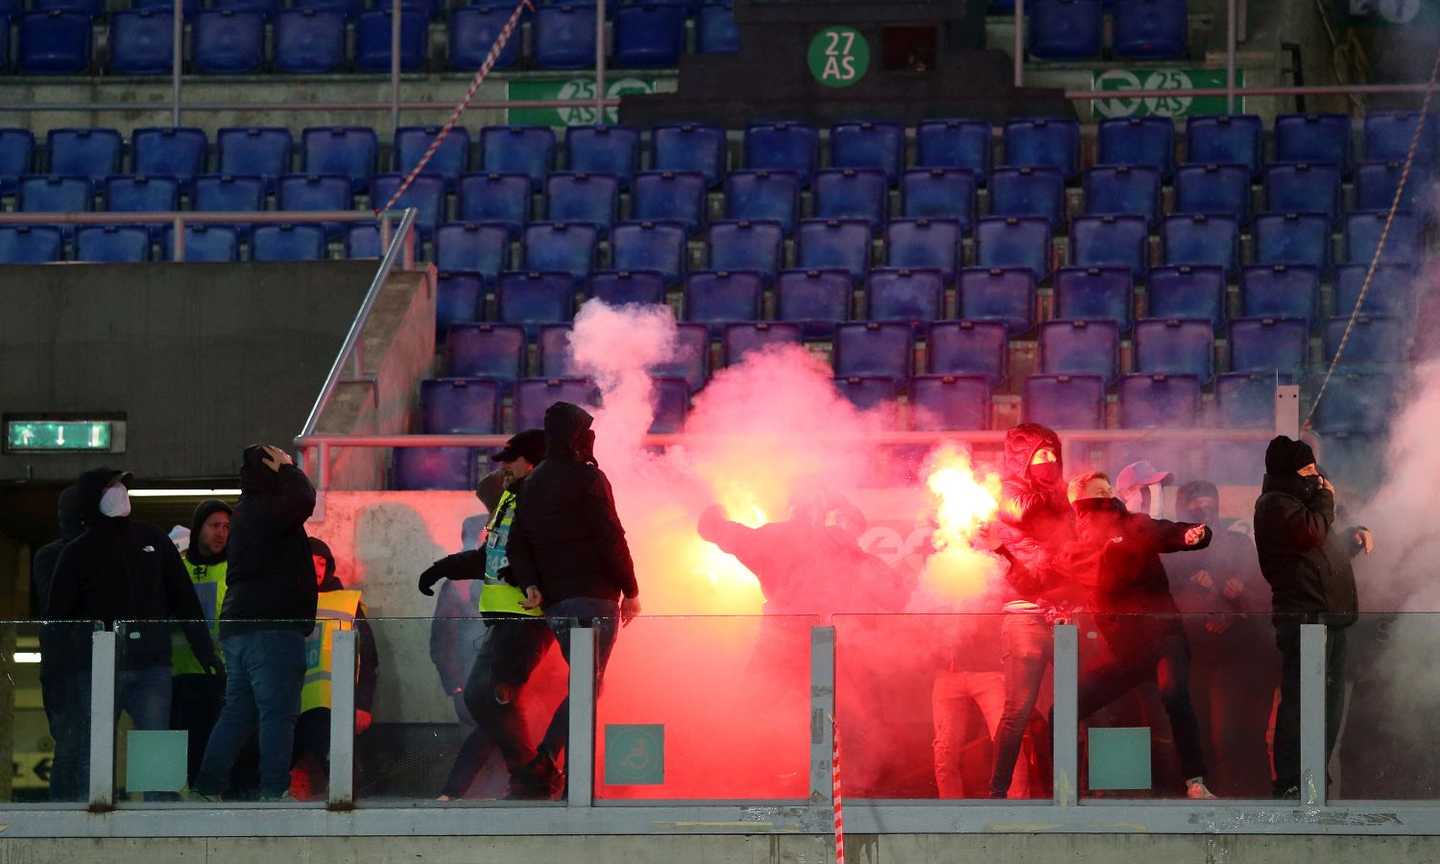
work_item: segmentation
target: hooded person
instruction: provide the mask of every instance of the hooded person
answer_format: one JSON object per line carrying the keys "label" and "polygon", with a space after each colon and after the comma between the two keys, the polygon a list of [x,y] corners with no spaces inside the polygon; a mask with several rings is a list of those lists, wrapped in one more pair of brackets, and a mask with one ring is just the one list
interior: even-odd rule
{"label": "hooded person", "polygon": [[[212,636],[218,640],[218,614],[225,598],[228,542],[232,509],[226,502],[210,499],[201,502],[193,512],[182,560]],[[171,658],[172,680],[171,728],[188,732],[188,754],[187,778],[193,783],[197,775],[208,737],[219,715],[224,693],[224,678],[207,674],[183,638],[173,638]]]}
{"label": "hooded person", "polygon": [[[76,691],[89,689],[88,677],[90,628],[81,624],[41,624],[39,635],[41,654],[41,684],[42,700],[55,746],[50,778],[50,794],[53,801],[83,801],[88,778],[77,776],[78,756],[82,749],[88,753],[88,711],[77,711],[77,706],[88,705],[88,697]],[[84,528],[80,510],[79,489],[72,485],[61,491],[57,503],[57,514],[60,536],[39,549],[34,555],[31,572],[31,601],[32,619],[46,618],[50,592],[58,559],[66,545],[80,536]]]}

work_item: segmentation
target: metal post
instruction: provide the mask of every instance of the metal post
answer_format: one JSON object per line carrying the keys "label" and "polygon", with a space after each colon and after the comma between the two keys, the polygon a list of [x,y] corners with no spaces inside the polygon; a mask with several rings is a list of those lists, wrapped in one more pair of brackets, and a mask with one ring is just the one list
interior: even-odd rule
{"label": "metal post", "polygon": [[115,724],[115,697],[117,646],[116,634],[112,631],[96,631],[92,639],[90,735],[89,752],[89,809],[95,812],[114,809]]}
{"label": "metal post", "polygon": [[[568,787],[567,805],[571,807],[592,807],[593,781],[595,705],[595,631],[588,627],[572,627],[567,635],[570,641],[569,674],[569,736],[565,758]],[[546,626],[538,622],[517,622],[525,626]]]}
{"label": "metal post", "polygon": [[596,123],[603,126],[606,121],[605,113],[606,69],[606,0],[597,0],[596,7],[596,54],[595,77],[595,105],[597,113]]}
{"label": "metal post", "polygon": [[1237,26],[1237,0],[1227,0],[1227,30],[1226,53],[1226,105],[1227,113],[1233,114],[1235,110],[1236,58]]}
{"label": "metal post", "polygon": [[416,231],[412,228],[406,232],[402,240],[402,245],[401,266],[402,270],[409,271],[414,269],[415,257]]}
{"label": "metal post", "polygon": [[317,470],[318,489],[322,492],[328,489],[330,477],[329,444],[322,440],[317,449],[317,459],[318,463]]}
{"label": "metal post", "polygon": [[399,125],[400,85],[401,64],[402,0],[392,0],[391,54],[391,126],[391,137],[392,143]]}
{"label": "metal post", "polygon": [[832,719],[835,713],[835,650],[836,632],[834,627],[815,626],[811,630],[810,723],[810,762],[809,798],[812,806],[828,805],[833,793],[833,730]]}
{"label": "metal post", "polygon": [[173,20],[172,45],[173,49],[172,66],[172,127],[178,128],[181,123],[181,91],[184,23],[183,10],[183,0],[174,0],[173,9]]}
{"label": "metal post", "polygon": [[392,234],[392,229],[390,220],[383,215],[379,219],[379,227],[378,225],[381,254],[383,258],[390,245]]}
{"label": "metal post", "polygon": [[184,262],[186,253],[185,221],[183,216],[176,216],[172,224],[172,259],[176,262]]}
{"label": "metal post", "polygon": [[[354,802],[356,633],[352,630],[339,630],[334,635],[332,646],[331,681],[331,702],[328,807],[333,810],[348,810],[353,808]],[[316,626],[324,626],[326,622],[320,621]]]}
{"label": "metal post", "polygon": [[1301,626],[1301,672],[1300,691],[1301,713],[1301,803],[1307,806],[1322,807],[1327,803],[1326,690],[1326,667],[1327,631],[1324,625],[1306,624]]}
{"label": "metal post", "polygon": [[1014,41],[1013,45],[1014,85],[1018,88],[1024,86],[1025,32],[1025,0],[1015,0],[1014,17]]}
{"label": "metal post", "polygon": [[1054,799],[1057,806],[1068,807],[1078,803],[1078,628],[1072,624],[1057,624],[1054,628],[1054,651],[1053,670],[1054,688],[1053,737],[1053,779]]}
{"label": "metal post", "polygon": [[1275,399],[1276,435],[1281,435],[1298,440],[1300,435],[1300,387],[1296,385],[1277,385]]}

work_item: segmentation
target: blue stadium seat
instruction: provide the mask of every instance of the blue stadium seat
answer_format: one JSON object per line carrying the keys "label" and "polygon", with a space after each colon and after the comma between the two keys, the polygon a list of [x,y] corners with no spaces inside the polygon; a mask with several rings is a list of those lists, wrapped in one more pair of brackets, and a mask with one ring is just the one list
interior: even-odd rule
{"label": "blue stadium seat", "polygon": [[837,268],[846,270],[856,281],[862,280],[869,268],[871,234],[869,225],[862,221],[822,220],[803,220],[797,230],[796,266],[803,269]]}
{"label": "blue stadium seat", "polygon": [[1120,329],[1115,322],[1097,321],[1066,321],[1054,320],[1040,325],[1039,344],[1041,371],[1047,374],[1082,375],[1100,375],[1107,381],[1113,380],[1119,372]]}
{"label": "blue stadium seat", "polygon": [[751,170],[788,171],[798,174],[803,187],[808,187],[819,160],[819,133],[814,128],[791,122],[753,124],[747,127],[744,138],[744,168]]}
{"label": "blue stadium seat", "polygon": [[1188,51],[1188,10],[1186,0],[1116,0],[1113,11],[1114,30],[1112,38],[1113,53],[1118,58],[1141,60],[1172,60],[1185,59]]}
{"label": "blue stadium seat", "polygon": [[[196,178],[192,186],[190,205],[191,209],[204,212],[257,212],[265,209],[265,180],[256,176],[205,175]],[[242,238],[248,235],[248,226],[232,226]]]}
{"label": "blue stadium seat", "polygon": [[1351,122],[1348,114],[1289,114],[1277,116],[1273,126],[1276,162],[1326,163],[1338,166],[1340,170],[1349,173]]}
{"label": "blue stadium seat", "polygon": [[557,173],[549,176],[546,183],[548,216],[549,221],[586,224],[594,226],[603,239],[618,218],[619,182],[613,177],[580,173]]}
{"label": "blue stadium seat", "polygon": [[741,220],[712,223],[708,231],[709,269],[723,271],[746,270],[758,271],[773,277],[781,268],[783,261],[784,231],[778,222],[755,222]]}
{"label": "blue stadium seat", "polygon": [[[464,126],[456,124],[446,135],[433,156],[423,169],[421,174],[442,177],[448,189],[453,189],[469,168],[470,134]],[[392,162],[393,170],[406,175],[415,168],[441,131],[441,126],[411,127],[398,128],[395,133]]]}
{"label": "blue stadium seat", "polygon": [[[349,178],[344,176],[290,175],[280,179],[277,185],[277,209],[282,211],[301,212],[334,211],[347,211],[353,208],[354,196]],[[322,222],[327,239],[339,239],[345,231],[346,223]]]}
{"label": "blue stadium seat", "polygon": [[906,268],[878,268],[870,272],[866,282],[867,318],[872,321],[900,321],[914,323],[928,323],[945,319],[945,280],[940,272],[933,270],[913,270]]}
{"label": "blue stadium seat", "polygon": [[959,222],[945,220],[922,219],[898,220],[890,224],[885,232],[889,266],[916,269],[933,269],[939,271],[947,281],[953,279],[959,267],[962,233]]}
{"label": "blue stadium seat", "polygon": [[887,376],[850,376],[836,378],[834,383],[838,393],[860,411],[866,412],[891,406],[900,396],[902,385],[900,380]]}
{"label": "blue stadium seat", "polygon": [[504,324],[523,325],[528,336],[534,337],[540,326],[568,322],[573,317],[577,280],[564,271],[544,272],[506,272],[498,278],[496,293],[498,320]]}
{"label": "blue stadium seat", "polygon": [[1078,172],[1080,131],[1078,121],[1057,119],[1027,119],[1008,122],[1004,130],[1006,164],[1011,167],[1050,167],[1058,169],[1068,179],[1073,179]]}
{"label": "blue stadium seat", "polygon": [[615,10],[613,17],[613,62],[617,68],[650,68],[675,66],[685,49],[686,27],[686,11],[684,7],[662,4],[626,4]]}
{"label": "blue stadium seat", "polygon": [[1263,214],[1255,218],[1254,235],[1255,263],[1267,265],[1280,264],[1308,266],[1323,272],[1329,271],[1331,256],[1331,227],[1329,218],[1322,214],[1288,212]]}
{"label": "blue stadium seat", "polygon": [[492,279],[509,269],[510,235],[506,226],[493,223],[451,223],[438,227],[435,236],[435,266],[442,271],[462,271],[478,273]]}
{"label": "blue stadium seat", "polygon": [[541,378],[562,378],[576,375],[571,352],[571,339],[574,328],[570,325],[554,325],[541,327],[536,341],[540,373]]}
{"label": "blue stadium seat", "polygon": [[200,12],[192,20],[191,48],[194,68],[197,72],[215,74],[244,74],[259,71],[265,60],[265,17],[259,13],[215,10]]}
{"label": "blue stadium seat", "polygon": [[1151,318],[1136,322],[1134,330],[1135,372],[1149,374],[1192,375],[1207,383],[1213,376],[1215,370],[1214,351],[1214,328],[1209,320],[1159,319]]}
{"label": "blue stadium seat", "polygon": [[1309,322],[1302,319],[1256,318],[1234,319],[1230,325],[1230,371],[1237,373],[1279,373],[1286,376],[1295,376],[1305,367],[1309,351]]}
{"label": "blue stadium seat", "polygon": [[775,322],[746,322],[731,324],[724,328],[722,339],[722,355],[726,366],[740,362],[746,355],[754,351],[766,349],[776,345],[800,345],[802,340],[802,327],[798,324]]}
{"label": "blue stadium seat", "polygon": [[1236,164],[1248,167],[1252,175],[1258,174],[1263,157],[1263,123],[1258,115],[1223,115],[1208,117],[1192,117],[1186,122],[1186,156],[1191,163],[1212,164]]}
{"label": "blue stadium seat", "polygon": [[707,187],[717,188],[724,179],[728,161],[727,156],[728,150],[725,130],[717,127],[683,124],[656,127],[652,133],[652,161],[655,172],[694,173],[703,175]]}
{"label": "blue stadium seat", "polygon": [[139,263],[150,260],[151,235],[144,227],[106,225],[83,227],[76,232],[76,246],[74,260],[92,262]]}
{"label": "blue stadium seat", "polygon": [[[480,68],[509,18],[512,11],[503,4],[493,5],[474,5],[458,8],[451,12],[447,29],[449,42],[447,55],[449,68],[454,71],[473,73]],[[517,29],[503,48],[493,68],[500,70],[513,69],[519,64],[523,47],[521,33]]]}
{"label": "blue stadium seat", "polygon": [[1395,409],[1394,381],[1386,374],[1337,373],[1331,379],[1324,396],[1315,412],[1313,423],[1315,431],[1323,435],[1348,435],[1379,431],[1384,428]]}
{"label": "blue stadium seat", "polygon": [[814,179],[814,218],[830,220],[858,220],[866,222],[876,232],[886,222],[888,199],[887,182],[884,173],[878,170],[845,168],[818,172]]}
{"label": "blue stadium seat", "polygon": [[[1404,161],[1408,156],[1412,140],[1421,115],[1417,112],[1381,112],[1371,111],[1365,116],[1363,159],[1374,161]],[[1431,126],[1434,118],[1427,118],[1426,129],[1422,131],[1417,149],[1416,164],[1423,167],[1434,165],[1435,139]]]}
{"label": "blue stadium seat", "polygon": [[293,9],[280,12],[274,19],[274,63],[276,71],[290,73],[323,74],[339,71],[346,62],[346,18],[343,12],[311,9]]}
{"label": "blue stadium seat", "polygon": [[424,379],[420,383],[420,407],[422,431],[428,434],[493,434],[499,431],[500,384],[494,380],[463,378]]}
{"label": "blue stadium seat", "polygon": [[[106,179],[103,188],[102,199],[105,209],[110,212],[173,212],[179,210],[180,185],[177,180],[167,177],[118,176]],[[152,238],[158,238],[167,226],[156,224],[144,228]]]}
{"label": "blue stadium seat", "polygon": [[1119,426],[1123,429],[1190,429],[1198,425],[1199,405],[1202,386],[1200,379],[1189,375],[1139,374],[1121,377],[1118,389]]}
{"label": "blue stadium seat", "polygon": [[[184,260],[188,262],[215,263],[233,262],[239,260],[240,242],[239,232],[234,227],[217,225],[187,225],[184,234]],[[173,260],[173,228],[167,228],[163,236],[162,245],[163,260]]]}
{"label": "blue stadium seat", "polygon": [[1315,268],[1281,265],[1247,267],[1242,272],[1240,284],[1241,314],[1246,317],[1299,318],[1308,321],[1316,320],[1319,306],[1320,274]]}
{"label": "blue stadium seat", "polygon": [[[524,376],[526,355],[526,333],[524,327],[486,323],[473,323],[484,295],[472,295],[469,286],[463,286],[457,293],[453,314],[446,317],[453,322],[446,341],[449,356],[448,375],[469,378],[482,377],[513,383]],[[468,302],[473,296],[476,302],[473,307]],[[469,317],[462,317],[468,307]]]}
{"label": "blue stadium seat", "polygon": [[682,172],[660,171],[639,173],[634,180],[631,197],[631,218],[638,221],[667,222],[682,226],[687,233],[694,233],[704,225],[706,209],[706,179],[699,172]]}
{"label": "blue stadium seat", "polygon": [[774,172],[762,170],[734,172],[727,178],[725,188],[726,216],[731,220],[772,221],[779,223],[786,234],[793,232],[798,221],[801,183],[800,176],[792,172]]}
{"label": "blue stadium seat", "polygon": [[[1265,170],[1263,180],[1267,208],[1272,212],[1307,212],[1324,213],[1333,223],[1339,215],[1342,200],[1341,175],[1338,166],[1322,164],[1293,163],[1269,165]],[[1382,207],[1387,210],[1391,204],[1387,200]]]}
{"label": "blue stadium seat", "polygon": [[706,325],[681,323],[676,328],[675,351],[670,361],[650,367],[651,375],[682,378],[686,380],[692,393],[704,386],[709,374],[709,330]]}
{"label": "blue stadium seat", "polygon": [[[1356,211],[1388,211],[1394,202],[1395,193],[1403,173],[1402,162],[1386,162],[1368,162],[1357,165],[1355,171],[1355,201],[1352,209]],[[1428,207],[1428,198],[1432,195],[1434,186],[1429,177],[1418,168],[1413,168],[1401,198],[1400,209],[1407,211],[1425,211]]]}
{"label": "blue stadium seat", "polygon": [[611,263],[613,269],[628,271],[651,271],[659,273],[672,285],[678,284],[685,274],[688,255],[685,230],[676,225],[647,222],[628,222],[615,227],[611,241]]}
{"label": "blue stadium seat", "polygon": [[1227,317],[1226,304],[1227,273],[1222,267],[1186,266],[1153,268],[1148,274],[1147,283],[1148,315],[1155,318],[1208,319],[1217,330],[1224,325]]}
{"label": "blue stadium seat", "polygon": [[21,74],[85,74],[89,69],[91,58],[92,24],[90,16],[56,10],[51,12],[33,12],[19,17],[18,68]]}
{"label": "blue stadium seat", "polygon": [[934,375],[983,376],[992,386],[998,386],[1006,380],[1008,365],[1008,334],[1003,323],[963,320],[932,323],[926,338],[927,371]]}
{"label": "blue stadium seat", "polygon": [[281,5],[280,0],[211,0],[211,8],[217,10],[262,14],[268,21],[280,10]]}
{"label": "blue stadium seat", "polygon": [[781,273],[776,281],[776,316],[779,321],[794,322],[802,326],[806,339],[831,339],[836,324],[851,320],[851,305],[854,283],[847,271],[813,269],[809,270],[788,270]]}
{"label": "blue stadium seat", "polygon": [[1054,276],[1054,317],[1058,319],[1079,320],[1099,320],[1115,322],[1124,334],[1128,334],[1131,326],[1134,289],[1130,269],[1123,267],[1072,267],[1059,269]]}
{"label": "blue stadium seat", "polygon": [[155,8],[115,12],[110,19],[110,47],[109,70],[112,75],[151,75],[170,74],[173,66],[173,16],[170,10]]}
{"label": "blue stadium seat", "polygon": [[278,179],[291,171],[293,136],[287,128],[233,127],[220,129],[216,138],[219,174],[235,176],[253,176],[263,178],[268,188],[273,185]]}
{"label": "blue stadium seat", "polygon": [[11,23],[12,19],[19,10],[0,8],[0,36],[5,37],[0,39],[0,72],[10,72],[12,65],[12,52],[10,43]]}
{"label": "blue stadium seat", "polygon": [[372,127],[316,127],[303,130],[301,144],[304,173],[312,175],[336,175],[349,178],[356,192],[365,190],[376,171],[379,147],[378,138]]}
{"label": "blue stadium seat", "polygon": [[1025,10],[1030,13],[1029,36],[1029,53],[1038,59],[1073,60],[1098,58],[1102,51],[1104,42],[1102,5],[1100,0],[1032,0]]}
{"label": "blue stadium seat", "polygon": [[[477,322],[484,317],[485,290],[486,279],[477,273],[449,272],[441,270],[437,275],[436,308],[436,332],[437,346],[448,341],[448,332],[456,325]],[[509,367],[511,380],[518,375],[520,367],[517,354],[517,361]],[[521,332],[519,345],[523,348],[524,340]],[[494,329],[496,325],[484,325]],[[454,368],[452,360],[451,368],[453,374]]]}
{"label": "blue stadium seat", "polygon": [[532,190],[539,192],[553,164],[556,141],[554,132],[547,127],[525,126],[490,126],[481,130],[482,169],[489,174],[521,174],[530,178]]}
{"label": "blue stadium seat", "polygon": [[1234,372],[1217,376],[1215,387],[1216,423],[1220,428],[1274,428],[1276,376],[1261,372]]}
{"label": "blue stadium seat", "polygon": [[383,252],[381,248],[379,230],[376,225],[352,224],[347,229],[343,240],[344,248],[344,256],[347,260],[358,259],[377,259],[383,257]]}
{"label": "blue stadium seat", "polygon": [[1146,219],[1139,216],[1106,216],[1077,217],[1072,223],[1070,243],[1072,264],[1082,267],[1125,267],[1138,279],[1142,278],[1147,268],[1149,230]]}
{"label": "blue stadium seat", "polygon": [[916,167],[922,169],[933,168],[958,169],[972,172],[978,184],[984,186],[992,169],[992,128],[988,122],[982,121],[953,119],[922,122],[916,129]]}
{"label": "blue stadium seat", "polygon": [[34,11],[45,13],[53,11],[58,11],[84,15],[93,18],[98,18],[105,14],[105,3],[100,0],[32,0],[31,7]]}
{"label": "blue stadium seat", "polygon": [[996,322],[1004,324],[1010,333],[1018,335],[1030,331],[1036,320],[1036,300],[1037,276],[1028,268],[997,268],[969,268],[961,271],[958,281],[958,297],[959,317],[966,320]]}
{"label": "blue stadium seat", "polygon": [[61,260],[63,253],[63,236],[59,228],[38,226],[6,226],[0,226],[0,264],[34,264]]}
{"label": "blue stadium seat", "polygon": [[593,269],[598,235],[593,226],[542,222],[529,225],[524,232],[523,269],[530,271],[567,273],[579,280],[586,278]]}
{"label": "blue stadium seat", "polygon": [[513,236],[517,236],[529,219],[531,191],[530,179],[525,175],[485,173],[467,175],[461,179],[457,192],[457,220],[469,222],[493,222],[507,226]]}
{"label": "blue stadium seat", "polygon": [[533,57],[537,67],[545,69],[581,69],[594,66],[596,54],[596,10],[594,5],[554,5],[542,6],[537,10],[532,27],[534,51]]}
{"label": "blue stadium seat", "polygon": [[1022,415],[1025,422],[1037,423],[1056,429],[1088,430],[1105,428],[1105,400],[1106,378],[1096,375],[1031,375],[1025,381],[1022,400]]}
{"label": "blue stadium seat", "polygon": [[[1356,318],[1340,361],[1341,366],[1349,367],[1398,363],[1406,358],[1406,344],[1405,323],[1401,319],[1363,315]],[[1325,363],[1333,361],[1350,319],[1349,315],[1330,319],[1325,325],[1323,336]]]}
{"label": "blue stadium seat", "polygon": [[34,165],[35,139],[32,132],[25,129],[8,129],[0,128],[0,196],[14,194],[18,187],[19,178],[32,172]]}
{"label": "blue stadium seat", "polygon": [[91,181],[84,177],[33,176],[21,178],[18,189],[18,211],[23,212],[79,212],[92,210],[94,194]]}
{"label": "blue stadium seat", "polygon": [[901,380],[908,379],[912,373],[914,348],[914,333],[909,323],[866,322],[841,324],[836,329],[832,362],[837,377],[878,376]]}
{"label": "blue stadium seat", "polygon": [[965,235],[972,232],[976,216],[977,181],[974,173],[961,169],[929,168],[906,172],[901,180],[902,213],[905,218],[920,219],[950,220],[956,222]]}
{"label": "blue stadium seat", "polygon": [[570,171],[615,177],[622,188],[628,190],[640,166],[640,132],[626,127],[593,125],[589,126],[572,126],[567,129],[565,137],[566,160]]}
{"label": "blue stadium seat", "polygon": [[302,261],[321,260],[326,258],[326,236],[324,228],[314,224],[294,225],[267,225],[256,227],[251,239],[251,259],[257,261]]}
{"label": "blue stadium seat", "polygon": [[[389,72],[392,67],[391,53],[392,37],[392,11],[378,9],[361,14],[356,26],[355,63],[357,70],[372,72]],[[419,11],[402,10],[401,19],[400,67],[402,72],[417,72],[424,70],[429,46],[429,15]]]}
{"label": "blue stadium seat", "polygon": [[762,274],[750,272],[726,272],[704,271],[691,274],[686,282],[684,293],[685,321],[708,324],[712,331],[719,334],[727,323],[759,320],[764,284]]}
{"label": "blue stadium seat", "polygon": [[895,123],[875,123],[866,121],[833,125],[830,131],[830,164],[835,169],[873,169],[883,172],[888,185],[893,185],[899,177],[904,163],[906,146],[904,127]]}
{"label": "blue stadium seat", "polygon": [[119,132],[114,129],[54,129],[47,134],[47,148],[49,155],[49,174],[56,176],[75,177],[85,177],[97,182],[122,170],[123,141]]}
{"label": "blue stadium seat", "polygon": [[[1345,233],[1347,263],[1368,265],[1374,257],[1387,216],[1385,212],[1350,213],[1346,218]],[[1418,264],[1424,260],[1425,255],[1423,247],[1423,225],[1419,219],[1410,214],[1398,213],[1395,218],[1381,258],[1383,264]]]}
{"label": "blue stadium seat", "polygon": [[701,5],[696,21],[696,54],[731,54],[738,53],[740,49],[740,37],[734,14],[733,3],[728,0],[710,0]]}
{"label": "blue stadium seat", "polygon": [[408,491],[462,490],[474,488],[471,476],[472,450],[462,447],[408,447],[393,449],[390,483],[392,489]]}
{"label": "blue stadium seat", "polygon": [[1047,277],[1050,269],[1051,251],[1051,227],[1045,219],[986,218],[978,221],[976,229],[977,249],[977,265],[984,268],[1024,267],[1030,269],[1037,281]]}
{"label": "blue stadium seat", "polygon": [[[1415,304],[1417,273],[1408,266],[1382,264],[1377,268],[1365,298],[1362,313],[1374,315],[1392,315],[1404,317],[1410,315]],[[1335,300],[1335,314],[1348,316],[1356,308],[1368,269],[1368,264],[1355,264],[1336,268],[1334,292]]]}
{"label": "blue stadium seat", "polygon": [[1023,167],[997,170],[990,176],[990,214],[997,217],[1032,217],[1046,219],[1053,229],[1063,223],[1066,205],[1065,178],[1060,171],[1041,167]]}
{"label": "blue stadium seat", "polygon": [[1149,223],[1154,223],[1160,212],[1160,193],[1162,173],[1160,169],[1143,166],[1098,166],[1086,172],[1083,179],[1086,215],[1134,215],[1142,217]]}
{"label": "blue stadium seat", "polygon": [[1157,169],[1167,181],[1174,173],[1175,135],[1174,121],[1168,117],[1147,116],[1103,120],[1098,127],[1099,165],[1145,167]]}
{"label": "blue stadium seat", "polygon": [[1236,220],[1241,224],[1248,224],[1250,218],[1251,176],[1249,169],[1241,165],[1205,164],[1185,164],[1178,169],[1175,176],[1175,214],[1197,214],[1225,216]]}
{"label": "blue stadium seat", "polygon": [[[654,412],[653,420],[648,430],[650,434],[675,434],[682,431],[689,411],[690,393],[687,381],[682,378],[670,378],[652,377],[651,401]],[[676,9],[683,14],[684,9]]]}
{"label": "blue stadium seat", "polygon": [[986,378],[975,376],[927,375],[914,377],[910,383],[910,398],[912,422],[915,429],[923,431],[964,430],[987,430],[991,423],[991,384]]}
{"label": "blue stadium seat", "polygon": [[1165,263],[1171,266],[1215,266],[1224,268],[1228,274],[1236,270],[1238,260],[1239,226],[1234,218],[1193,214],[1170,217],[1163,221],[1162,229]]}
{"label": "blue stadium seat", "polygon": [[209,144],[205,131],[199,128],[146,128],[133,130],[131,138],[132,173],[142,176],[157,177],[172,177],[187,185],[196,177],[206,172],[209,148]]}
{"label": "blue stadium seat", "polygon": [[644,304],[662,304],[666,302],[667,285],[663,275],[657,272],[639,271],[605,271],[594,275],[589,282],[588,295],[611,305]]}

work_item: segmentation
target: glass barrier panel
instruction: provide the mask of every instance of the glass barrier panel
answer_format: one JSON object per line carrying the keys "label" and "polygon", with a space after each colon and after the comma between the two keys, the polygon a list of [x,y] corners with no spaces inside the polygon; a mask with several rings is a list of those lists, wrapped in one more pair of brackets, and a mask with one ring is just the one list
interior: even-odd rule
{"label": "glass barrier panel", "polygon": [[7,752],[14,770],[0,773],[0,803],[38,803],[49,802],[83,804],[88,800],[92,661],[92,635],[100,625],[86,621],[0,621],[0,751]]}

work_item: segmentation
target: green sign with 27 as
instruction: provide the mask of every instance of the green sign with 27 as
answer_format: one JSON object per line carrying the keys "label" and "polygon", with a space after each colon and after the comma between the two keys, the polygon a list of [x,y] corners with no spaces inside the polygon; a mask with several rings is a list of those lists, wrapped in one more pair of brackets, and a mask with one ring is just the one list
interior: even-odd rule
{"label": "green sign with 27 as", "polygon": [[13,451],[57,451],[92,450],[109,451],[112,443],[112,426],[109,422],[95,421],[9,421],[6,425],[6,439],[7,449]]}
{"label": "green sign with 27 as", "polygon": [[[1206,69],[1188,70],[1167,68],[1163,69],[1121,69],[1097,70],[1092,73],[1092,91],[1159,90],[1218,90],[1215,95],[1100,99],[1093,102],[1097,119],[1157,116],[1177,118],[1182,117],[1226,114],[1227,110],[1225,93],[1226,70]],[[1236,89],[1244,86],[1244,71],[1236,69]],[[1236,95],[1235,113],[1244,111],[1244,99]]]}

